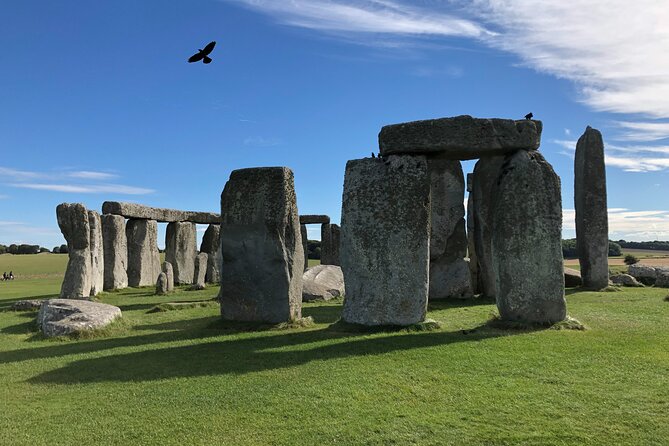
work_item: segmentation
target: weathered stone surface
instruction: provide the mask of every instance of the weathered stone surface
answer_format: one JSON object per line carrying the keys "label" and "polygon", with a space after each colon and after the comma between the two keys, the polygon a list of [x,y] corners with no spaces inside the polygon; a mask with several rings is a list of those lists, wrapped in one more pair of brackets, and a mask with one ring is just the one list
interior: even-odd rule
{"label": "weathered stone surface", "polygon": [[301,224],[300,226],[301,238],[302,245],[304,253],[304,270],[306,271],[308,267],[308,236],[307,229],[305,224]]}
{"label": "weathered stone surface", "polygon": [[302,301],[329,300],[336,297],[343,297],[345,293],[345,287],[343,274],[341,268],[335,265],[317,265],[306,270],[303,275],[303,282]]}
{"label": "weathered stone surface", "polygon": [[643,287],[644,285],[636,280],[634,277],[628,274],[621,273],[621,274],[612,275],[610,278],[611,282],[615,285],[633,287]]}
{"label": "weathered stone surface", "polygon": [[126,225],[126,233],[128,249],[128,268],[127,273],[129,286],[134,287],[155,285],[160,269],[160,259],[157,244],[157,224],[155,220],[129,219]]}
{"label": "weathered stone surface", "polygon": [[346,293],[342,317],[345,322],[367,325],[410,325],[424,320],[427,308],[430,231],[430,184],[426,158],[422,156],[390,156],[385,159],[371,158],[347,161],[343,195],[341,229],[341,264],[346,284]]}
{"label": "weathered stone surface", "polygon": [[165,261],[165,262],[162,263],[161,271],[166,274],[167,287],[167,291],[170,292],[174,290],[174,277],[173,268],[171,263]]}
{"label": "weathered stone surface", "polygon": [[90,211],[89,209],[88,213],[90,232],[91,271],[91,287],[90,296],[94,296],[103,291],[104,283],[104,250],[102,236],[102,227],[100,215],[95,211]]}
{"label": "weathered stone surface", "polygon": [[67,242],[69,259],[61,288],[60,297],[65,298],[86,298],[90,296],[92,277],[90,243],[90,226],[87,209],[83,204],[77,203],[72,204],[62,203],[56,207],[57,220],[61,231]]}
{"label": "weathered stone surface", "polygon": [[467,247],[468,263],[471,281],[471,290],[473,294],[477,294],[481,293],[479,273],[479,263],[476,251],[475,234],[475,212],[474,203],[475,201],[473,189],[473,174],[467,174],[467,189],[469,193],[467,201],[466,227],[468,244]]}
{"label": "weathered stone surface", "polygon": [[576,148],[574,164],[574,193],[577,248],[584,288],[597,290],[607,287],[609,281],[608,258],[609,247],[608,238],[608,224],[606,178],[604,154],[604,147],[601,132],[588,126],[586,131],[578,140]]}
{"label": "weathered stone surface", "polygon": [[332,254],[331,233],[332,233],[331,224],[321,224],[321,258],[320,260],[321,264],[333,264]]}
{"label": "weathered stone surface", "polygon": [[42,303],[46,300],[40,299],[30,299],[28,300],[20,300],[15,302],[11,305],[10,309],[14,311],[31,311],[40,310]]}
{"label": "weathered stone surface", "polygon": [[127,268],[128,258],[128,254],[127,241],[125,229],[125,218],[117,215],[102,215],[101,219],[102,225],[103,248],[104,254],[104,290],[122,289],[128,286]]}
{"label": "weathered stone surface", "polygon": [[381,155],[386,156],[392,154],[436,154],[454,160],[464,160],[512,153],[519,149],[536,150],[540,144],[542,125],[541,121],[500,119],[482,119],[464,115],[455,117],[410,122],[384,126],[379,135],[379,144]]}
{"label": "weathered stone surface", "polygon": [[209,255],[207,253],[201,252],[196,256],[195,263],[194,286],[198,289],[205,289],[206,274]]}
{"label": "weathered stone surface", "polygon": [[663,270],[659,270],[657,276],[655,283],[655,287],[668,288],[669,288],[669,272]]}
{"label": "weathered stone surface", "polygon": [[37,317],[37,323],[44,335],[48,337],[67,335],[72,333],[103,328],[117,318],[121,316],[121,310],[117,307],[111,305],[83,300],[61,299],[51,299],[44,302],[41,307]]}
{"label": "weathered stone surface", "polygon": [[166,233],[165,254],[165,260],[172,264],[174,271],[174,280],[176,284],[190,284],[194,283],[194,278],[195,258],[197,254],[197,231],[195,223],[187,222],[172,222],[167,225]]}
{"label": "weathered stone surface", "polygon": [[492,239],[493,267],[496,279],[496,301],[502,320],[536,323],[553,323],[566,319],[566,302],[564,296],[564,280],[561,238],[562,214],[560,180],[552,167],[539,152],[521,150],[507,157],[502,167],[502,171],[497,183],[492,216]]}
{"label": "weathered stone surface", "polygon": [[215,213],[208,212],[186,211],[152,207],[134,203],[105,201],[102,207],[103,214],[107,214],[120,215],[130,219],[141,219],[154,220],[160,222],[191,222],[201,224],[216,224],[220,223],[220,215]]}
{"label": "weathered stone surface", "polygon": [[326,215],[299,215],[300,225],[313,224],[330,224],[330,217]]}
{"label": "weathered stone surface", "polygon": [[204,252],[209,255],[207,264],[207,268],[205,280],[208,283],[220,283],[220,267],[222,259],[220,244],[220,225],[209,225],[203,237],[200,249],[200,252]]}
{"label": "weathered stone surface", "polygon": [[640,282],[644,284],[649,286],[654,285],[657,279],[659,273],[665,272],[669,272],[669,268],[665,268],[639,264],[633,264],[628,267],[628,273]]}
{"label": "weathered stone surface", "polygon": [[223,256],[221,271],[221,287],[219,296],[222,317],[229,320],[279,322],[301,318],[302,278],[304,263],[304,252],[301,245],[300,226],[292,171],[284,167],[238,169],[232,172],[221,196],[221,244]]}
{"label": "weathered stone surface", "polygon": [[565,287],[580,287],[582,284],[582,279],[580,271],[570,268],[564,267],[564,273]]}
{"label": "weathered stone surface", "polygon": [[469,268],[464,259],[467,252],[467,239],[465,230],[464,191],[464,178],[460,162],[442,159],[428,159],[428,166],[431,188],[431,224],[430,247],[429,299],[462,298],[472,297],[471,284],[471,279]]}
{"label": "weathered stone surface", "polygon": [[479,293],[486,297],[490,298],[495,296],[495,277],[492,260],[492,213],[494,202],[493,198],[497,185],[497,181],[501,171],[501,167],[504,161],[503,156],[481,158],[476,164],[474,169],[473,192],[468,200],[472,201],[474,234],[473,234],[476,257],[478,265],[478,275]]}
{"label": "weathered stone surface", "polygon": [[340,226],[336,224],[331,224],[330,227],[331,230],[330,235],[330,264],[333,265],[340,266],[340,250],[341,230]]}
{"label": "weathered stone surface", "polygon": [[156,294],[159,295],[164,295],[168,293],[169,292],[168,287],[168,283],[167,276],[164,272],[160,272],[158,276],[158,277],[156,285]]}

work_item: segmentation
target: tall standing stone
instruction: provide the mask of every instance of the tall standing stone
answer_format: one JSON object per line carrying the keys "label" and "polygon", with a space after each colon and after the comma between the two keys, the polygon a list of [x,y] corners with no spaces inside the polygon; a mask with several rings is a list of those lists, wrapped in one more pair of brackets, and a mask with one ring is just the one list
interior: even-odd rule
{"label": "tall standing stone", "polygon": [[321,264],[332,264],[331,233],[331,224],[321,224]]}
{"label": "tall standing stone", "polygon": [[536,323],[553,323],[565,319],[566,313],[561,236],[562,214],[560,180],[551,166],[539,152],[521,150],[505,158],[496,186],[492,216],[492,258],[496,281],[496,301],[502,320]]}
{"label": "tall standing stone", "polygon": [[371,158],[348,161],[345,174],[341,224],[341,265],[346,283],[346,293],[342,317],[345,322],[367,325],[409,325],[423,321],[426,315],[428,295],[430,227],[430,184],[426,158],[422,156],[390,156],[385,159]]}
{"label": "tall standing stone", "polygon": [[330,224],[330,238],[329,243],[330,253],[329,264],[339,266],[341,265],[340,260],[340,249],[341,229],[339,225],[335,224]]}
{"label": "tall standing stone", "polygon": [[126,226],[126,235],[128,247],[128,282],[129,286],[134,287],[155,285],[160,271],[160,258],[157,243],[157,223],[155,220],[133,219],[128,219]]}
{"label": "tall standing stone", "polygon": [[479,292],[485,297],[491,298],[495,296],[496,283],[492,257],[492,234],[493,228],[492,217],[494,202],[494,194],[498,186],[497,182],[504,162],[503,156],[481,158],[476,164],[473,175],[473,193],[470,197],[473,209],[474,245],[478,264],[478,276]]}
{"label": "tall standing stone", "polygon": [[195,258],[197,254],[197,235],[196,224],[191,222],[172,222],[167,225],[165,249],[165,260],[171,263],[174,269],[174,279],[176,284],[192,284],[194,281]]}
{"label": "tall standing stone", "polygon": [[82,203],[62,203],[56,207],[57,220],[61,231],[67,242],[69,258],[59,297],[72,299],[89,297],[91,289],[92,276],[91,265],[90,238],[90,226],[87,209]]}
{"label": "tall standing stone", "polygon": [[205,284],[207,267],[209,255],[205,252],[201,252],[196,256],[195,261],[195,265],[194,284],[193,289],[197,289],[200,290],[205,289]]}
{"label": "tall standing stone", "polygon": [[208,283],[220,283],[220,277],[221,254],[220,241],[220,224],[210,224],[204,234],[200,248],[200,252],[208,253],[208,259],[205,280]]}
{"label": "tall standing stone", "polygon": [[102,236],[101,218],[98,212],[89,210],[88,213],[90,233],[91,268],[91,287],[90,296],[94,296],[103,291],[104,283],[104,252]]}
{"label": "tall standing stone", "polygon": [[126,288],[128,286],[127,267],[128,260],[127,243],[125,228],[125,218],[121,216],[106,214],[101,216],[104,258],[104,290],[110,290]]}
{"label": "tall standing stone", "polygon": [[308,267],[308,236],[307,229],[306,225],[302,224],[301,223],[300,228],[302,245],[304,253],[304,271],[306,271]]}
{"label": "tall standing stone", "polygon": [[467,249],[469,261],[469,267],[471,279],[472,294],[480,294],[479,277],[479,270],[478,257],[476,252],[475,235],[475,209],[474,204],[475,200],[474,193],[474,177],[472,172],[466,175],[466,189],[468,193],[467,206],[466,226],[468,243]]}
{"label": "tall standing stone", "polygon": [[159,295],[164,295],[168,293],[169,292],[168,287],[167,277],[165,273],[164,272],[160,272],[158,276],[157,282],[156,285],[156,294]]}
{"label": "tall standing stone", "polygon": [[609,279],[608,260],[609,245],[608,238],[608,225],[606,179],[603,138],[599,131],[588,126],[584,133],[577,142],[574,164],[575,168],[574,185],[574,195],[576,218],[576,236],[580,267],[584,288],[597,290],[608,286]]}
{"label": "tall standing stone", "polygon": [[436,158],[428,159],[431,188],[431,225],[430,248],[430,275],[429,299],[460,298],[467,298],[472,296],[469,266],[464,259],[467,252],[467,238],[465,230],[464,191],[464,177],[460,161]]}
{"label": "tall standing stone", "polygon": [[221,195],[221,243],[223,259],[221,274],[221,285],[219,297],[222,317],[227,320],[279,322],[301,318],[302,277],[304,264],[304,253],[301,242],[300,227],[295,194],[293,171],[284,167],[242,169],[233,171]]}

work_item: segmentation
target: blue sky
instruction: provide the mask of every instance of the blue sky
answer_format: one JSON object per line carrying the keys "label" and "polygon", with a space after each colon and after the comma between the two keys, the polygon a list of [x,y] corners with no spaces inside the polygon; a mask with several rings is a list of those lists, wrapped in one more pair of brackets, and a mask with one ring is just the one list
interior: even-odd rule
{"label": "blue sky", "polygon": [[[345,162],[378,151],[377,133],[384,124],[466,114],[478,117],[520,118],[530,111],[545,123],[541,150],[562,178],[565,238],[573,236],[573,148],[588,124],[602,131],[606,144],[611,238],[632,240],[669,239],[669,57],[669,8],[664,1],[582,0],[578,4],[532,0],[416,1],[394,0],[171,0],[58,1],[8,0],[2,3],[0,90],[0,243],[34,243],[49,247],[64,243],[55,219],[55,206],[62,202],[82,202],[99,211],[104,200],[134,201],[160,207],[218,211],[220,194],[232,169],[281,165],[294,169],[300,213],[326,213],[339,222]],[[211,65],[185,63],[187,57],[213,39],[218,42]],[[312,227],[309,238],[319,238],[317,225]],[[465,162],[465,173],[473,170],[473,162]]]}

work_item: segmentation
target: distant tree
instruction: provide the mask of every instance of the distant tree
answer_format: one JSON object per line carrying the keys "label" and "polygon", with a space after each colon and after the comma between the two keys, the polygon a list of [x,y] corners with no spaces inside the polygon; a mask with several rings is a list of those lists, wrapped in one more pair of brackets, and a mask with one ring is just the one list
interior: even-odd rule
{"label": "distant tree", "polygon": [[40,246],[38,245],[34,245],[23,244],[19,245],[17,254],[36,254],[40,252]]}
{"label": "distant tree", "polygon": [[639,262],[639,259],[633,255],[631,254],[626,254],[624,258],[624,263],[627,265],[631,265],[635,264]]}
{"label": "distant tree", "polygon": [[622,250],[621,245],[613,241],[609,241],[609,251],[608,255],[611,256],[621,256],[622,254]]}
{"label": "distant tree", "polygon": [[60,246],[59,252],[62,254],[67,254],[69,252],[68,247],[68,246],[64,244]]}
{"label": "distant tree", "polygon": [[562,241],[562,249],[564,258],[574,258],[578,257],[576,245],[576,239],[566,239]]}
{"label": "distant tree", "polygon": [[307,255],[308,259],[320,259],[321,257],[321,242],[316,240],[308,240],[307,243]]}
{"label": "distant tree", "polygon": [[57,246],[52,249],[52,253],[56,254],[60,253],[60,246]]}
{"label": "distant tree", "polygon": [[11,244],[7,249],[7,252],[11,254],[18,254],[18,252],[19,246],[15,244]]}
{"label": "distant tree", "polygon": [[0,244],[0,254],[5,254],[7,251],[7,246],[3,245]]}
{"label": "distant tree", "polygon": [[40,247],[39,252],[42,253],[49,253],[50,251],[49,249],[44,247]]}

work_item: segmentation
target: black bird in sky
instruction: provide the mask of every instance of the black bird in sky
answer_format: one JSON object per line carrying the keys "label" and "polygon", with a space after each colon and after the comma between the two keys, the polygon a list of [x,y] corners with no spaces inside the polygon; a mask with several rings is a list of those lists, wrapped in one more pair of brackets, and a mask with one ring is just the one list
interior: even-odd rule
{"label": "black bird in sky", "polygon": [[526,115],[525,114],[525,119],[530,120],[533,118],[533,114],[531,112],[529,113]]}
{"label": "black bird in sky", "polygon": [[199,49],[197,53],[190,57],[188,60],[189,63],[197,62],[202,60],[204,64],[208,64],[212,62],[212,59],[207,56],[213,51],[213,50],[217,42],[212,41],[203,48],[205,49]]}

